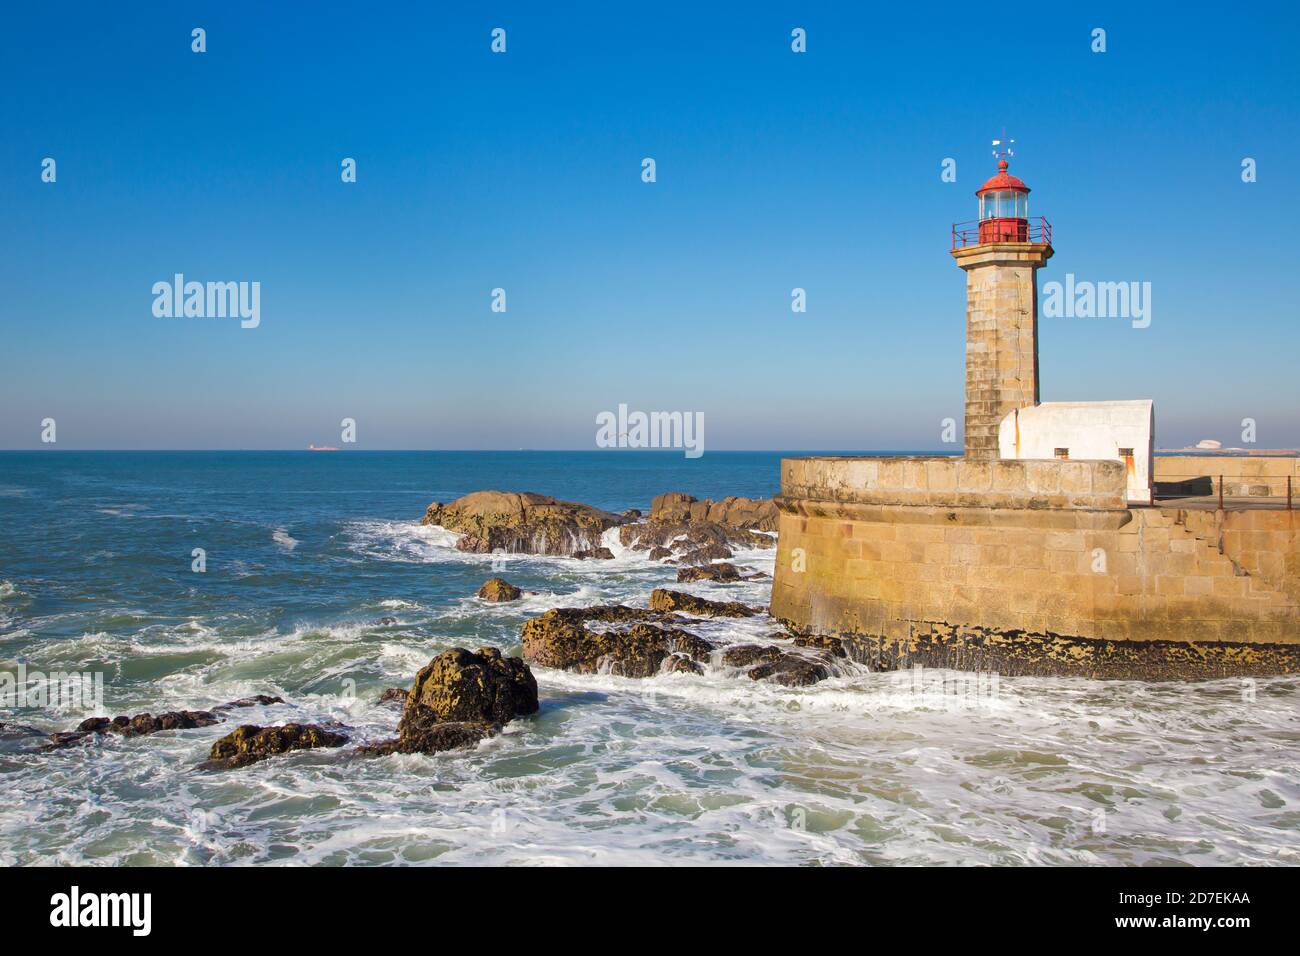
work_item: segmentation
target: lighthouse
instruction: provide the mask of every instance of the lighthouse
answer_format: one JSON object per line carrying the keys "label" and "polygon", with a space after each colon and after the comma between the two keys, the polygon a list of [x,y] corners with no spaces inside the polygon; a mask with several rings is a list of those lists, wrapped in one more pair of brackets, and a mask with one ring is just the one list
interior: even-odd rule
{"label": "lighthouse", "polygon": [[1039,404],[1037,272],[1053,254],[1050,225],[1045,218],[1029,219],[1028,211],[1029,186],[1008,171],[1011,141],[994,140],[998,171],[978,189],[979,220],[953,225],[951,254],[967,276],[964,455],[970,459],[995,459],[999,457],[999,426],[1009,413]]}

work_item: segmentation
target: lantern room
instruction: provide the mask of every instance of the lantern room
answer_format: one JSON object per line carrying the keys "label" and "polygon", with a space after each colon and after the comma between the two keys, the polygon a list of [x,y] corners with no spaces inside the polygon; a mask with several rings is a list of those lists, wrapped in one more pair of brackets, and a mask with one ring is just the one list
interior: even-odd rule
{"label": "lantern room", "polygon": [[979,199],[979,242],[1029,242],[1028,203],[1029,187],[1020,179],[1007,173],[1009,162],[1004,158],[999,161],[997,174],[986,181],[976,194]]}

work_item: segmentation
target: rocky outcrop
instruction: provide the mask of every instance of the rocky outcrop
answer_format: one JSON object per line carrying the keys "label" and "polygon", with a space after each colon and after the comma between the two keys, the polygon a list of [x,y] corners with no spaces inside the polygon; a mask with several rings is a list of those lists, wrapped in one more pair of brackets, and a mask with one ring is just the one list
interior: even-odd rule
{"label": "rocky outcrop", "polygon": [[757,613],[755,609],[738,602],[715,602],[682,592],[665,589],[655,589],[651,594],[649,604],[651,609],[662,612],[679,612],[695,616],[744,618],[752,616]]}
{"label": "rocky outcrop", "polygon": [[321,747],[340,747],[348,741],[347,737],[314,724],[289,723],[282,726],[265,727],[249,724],[242,725],[213,744],[207,761],[201,765],[204,769],[232,769],[246,766],[278,754]]}
{"label": "rocky outcrop", "polygon": [[775,538],[761,531],[776,530],[776,511],[773,501],[730,497],[718,502],[708,500],[700,501],[687,494],[674,492],[655,497],[647,521],[622,526],[619,530],[621,544],[634,550],[649,550],[653,561],[672,554],[680,555],[682,564],[697,565],[733,556],[732,548],[775,548]]}
{"label": "rocky outcrop", "polygon": [[[700,675],[711,665],[741,671],[752,680],[764,680],[788,686],[804,686],[830,677],[835,663],[831,654],[820,648],[802,648],[778,634],[779,643],[727,645],[682,628],[683,621],[673,611],[606,605],[594,607],[553,609],[524,623],[522,634],[525,658],[536,665],[587,674],[597,673],[640,678],[676,673]],[[712,609],[749,610],[742,605],[701,602]],[[656,594],[690,597],[666,590]]]}
{"label": "rocky outcrop", "polygon": [[493,577],[485,582],[477,592],[477,597],[488,602],[499,603],[514,601],[520,599],[523,592],[517,587],[499,577]]}
{"label": "rocky outcrop", "polygon": [[499,550],[509,553],[546,554],[568,556],[575,552],[599,548],[602,534],[608,529],[625,523],[629,519],[587,505],[562,501],[541,494],[489,491],[478,491],[447,504],[433,503],[428,508],[420,524],[440,526],[462,535],[457,544],[458,550],[475,553],[489,553]]}
{"label": "rocky outcrop", "polygon": [[255,695],[216,706],[209,711],[186,710],[162,713],[156,716],[146,712],[132,717],[121,715],[116,717],[98,716],[84,719],[75,730],[49,734],[49,742],[41,749],[45,751],[62,749],[80,743],[86,742],[97,735],[111,734],[131,738],[151,735],[161,731],[191,729],[213,725],[227,719],[224,712],[234,709],[283,703],[283,699],[277,696]]}
{"label": "rocky outcrop", "polygon": [[[707,661],[714,645],[683,629],[651,622],[661,621],[664,616],[652,611],[614,606],[553,609],[524,623],[522,634],[525,658],[536,665],[582,673],[607,673],[628,677],[650,677],[666,669],[691,669],[689,665],[672,663],[665,669],[665,662],[680,657],[696,664]],[[608,621],[611,617],[633,622],[624,629],[589,630],[587,623]],[[633,616],[614,612],[616,608],[623,612],[636,612]]]}
{"label": "rocky outcrop", "polygon": [[409,693],[408,689],[397,687],[391,687],[385,689],[376,700],[375,703],[378,704],[405,702]]}
{"label": "rocky outcrop", "polygon": [[433,753],[469,746],[498,732],[504,724],[518,716],[536,713],[539,708],[537,684],[528,666],[520,658],[505,658],[497,648],[484,647],[475,652],[457,647],[435,657],[417,675],[407,698],[399,724],[397,738],[361,748],[362,752],[372,755],[399,753]]}
{"label": "rocky outcrop", "polygon": [[740,581],[742,577],[739,570],[734,564],[722,563],[691,567],[684,567],[677,572],[677,583],[688,583],[700,581],[710,581],[722,583]]}
{"label": "rocky outcrop", "polygon": [[663,559],[672,557],[672,550],[661,546],[654,546],[649,549],[648,559],[652,561],[659,561]]}
{"label": "rocky outcrop", "polygon": [[671,523],[711,523],[729,528],[762,531],[776,531],[778,526],[778,512],[773,499],[753,499],[729,496],[717,501],[706,499],[702,501],[681,492],[670,492],[658,496],[652,500],[650,520]]}
{"label": "rocky outcrop", "polygon": [[605,547],[599,547],[592,549],[586,549],[579,551],[573,553],[572,557],[579,559],[613,560],[615,556],[609,548]]}

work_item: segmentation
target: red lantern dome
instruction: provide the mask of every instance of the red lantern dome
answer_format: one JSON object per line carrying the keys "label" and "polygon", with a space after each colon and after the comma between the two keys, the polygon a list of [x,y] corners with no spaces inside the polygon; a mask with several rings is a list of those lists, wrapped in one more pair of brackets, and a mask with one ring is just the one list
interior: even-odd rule
{"label": "red lantern dome", "polygon": [[1028,242],[1028,196],[1030,189],[1023,181],[1007,172],[1008,164],[1007,158],[1001,158],[998,165],[999,172],[985,182],[976,194],[979,198],[979,239],[980,243],[993,242]]}

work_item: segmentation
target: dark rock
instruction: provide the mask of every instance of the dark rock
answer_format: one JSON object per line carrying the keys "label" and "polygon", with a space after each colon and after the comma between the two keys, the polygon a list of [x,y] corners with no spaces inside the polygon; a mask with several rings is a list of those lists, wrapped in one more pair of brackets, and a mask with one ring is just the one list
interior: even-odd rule
{"label": "dark rock", "polygon": [[208,760],[202,766],[207,769],[231,769],[250,765],[271,756],[297,750],[342,746],[349,739],[345,736],[325,729],[319,725],[290,723],[282,726],[264,727],[248,724],[240,726],[219,740],[212,746]]}
{"label": "dark rock", "polygon": [[615,556],[611,550],[607,547],[597,547],[599,548],[581,550],[573,553],[572,557],[579,559],[591,559],[612,560]]}
{"label": "dark rock", "polygon": [[493,577],[485,582],[477,592],[477,596],[481,599],[489,602],[500,603],[517,600],[521,597],[523,592],[517,587],[499,577]]}
{"label": "dark rock", "polygon": [[710,544],[687,552],[681,556],[680,560],[683,565],[703,566],[717,560],[727,559],[734,556],[733,552],[724,545]]}
{"label": "dark rock", "polygon": [[375,623],[378,626],[392,626],[398,624],[398,619],[393,616],[385,616],[378,619]]}
{"label": "dark rock", "polygon": [[685,593],[664,589],[655,589],[651,594],[649,604],[652,610],[663,612],[680,612],[696,616],[714,616],[743,618],[752,616],[757,612],[748,606],[737,602],[714,602]]}
{"label": "dark rock", "polygon": [[761,663],[749,670],[746,675],[755,680],[766,680],[786,686],[807,686],[826,679],[832,674],[829,667],[826,663],[794,654],[784,654],[777,661]]}
{"label": "dark rock", "polygon": [[661,668],[661,673],[667,674],[676,673],[686,673],[694,675],[701,675],[704,671],[703,667],[698,663],[690,658],[683,655],[674,655],[666,659]]}
{"label": "dark rock", "polygon": [[375,703],[379,704],[397,702],[405,702],[409,693],[407,689],[399,687],[390,687],[383,691]]}
{"label": "dark rock", "polygon": [[623,517],[629,520],[638,520],[643,517],[641,510],[633,508],[626,510],[622,513]]}
{"label": "dark rock", "polygon": [[430,505],[420,523],[440,526],[463,535],[456,548],[464,552],[489,553],[499,549],[509,553],[548,554],[566,556],[578,551],[599,548],[601,535],[608,529],[626,523],[624,517],[582,504],[562,501],[540,494],[482,491],[472,493],[446,505],[436,502]]}
{"label": "dark rock", "polygon": [[255,706],[262,706],[285,703],[282,697],[260,694],[240,699],[213,708],[214,713],[236,708],[243,708]]}
{"label": "dark rock", "polygon": [[0,722],[0,736],[9,737],[47,736],[46,731],[28,725],[24,725],[5,722]]}
{"label": "dark rock", "polygon": [[729,667],[747,667],[757,663],[773,663],[781,659],[785,655],[780,648],[768,645],[735,645],[725,649],[722,655],[722,665]]}
{"label": "dark rock", "polygon": [[699,581],[732,582],[742,580],[738,569],[732,564],[726,562],[695,567],[686,567],[679,570],[677,574],[677,583],[687,583]]}
{"label": "dark rock", "polygon": [[845,641],[837,637],[808,634],[798,634],[793,639],[793,643],[801,647],[811,648],[825,651],[838,658],[846,658],[850,656],[846,650]]}
{"label": "dark rock", "polygon": [[112,733],[127,737],[145,736],[164,730],[189,729],[217,724],[221,720],[216,714],[206,711],[178,711],[164,713],[156,717],[146,712],[133,717],[119,716],[114,718],[100,717],[86,718],[77,728],[77,733]]}
{"label": "dark rock", "polygon": [[[713,648],[711,643],[687,631],[656,625],[650,621],[663,616],[642,609],[620,608],[628,615],[612,615],[615,606],[579,609],[553,609],[524,623],[523,632],[524,657],[537,665],[583,673],[608,673],[630,677],[649,677],[659,673],[666,660],[675,655],[683,655],[695,661],[706,661]],[[615,616],[632,625],[624,630],[592,630],[584,626],[589,622],[606,620]]]}
{"label": "dark rock", "polygon": [[672,557],[672,551],[664,547],[657,545],[649,549],[648,560],[656,561]]}
{"label": "dark rock", "polygon": [[419,734],[413,734],[359,747],[358,752],[368,756],[383,756],[396,753],[411,753],[432,754],[455,749],[468,748],[497,733],[499,728],[492,724],[473,722],[434,722],[424,727]]}
{"label": "dark rock", "polygon": [[417,674],[399,722],[397,738],[361,748],[368,756],[395,753],[433,753],[471,745],[493,734],[514,717],[536,713],[539,708],[536,681],[527,665],[519,658],[504,658],[496,647],[484,647],[475,652],[457,647],[437,656]]}

